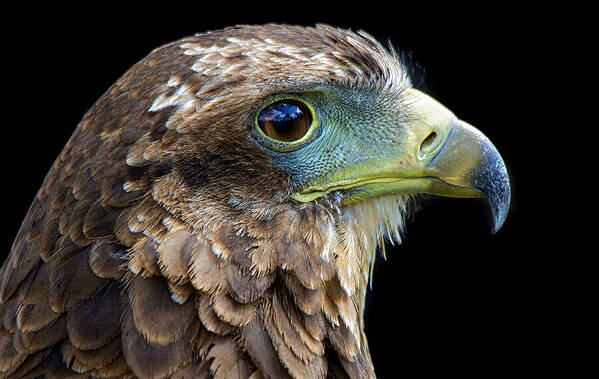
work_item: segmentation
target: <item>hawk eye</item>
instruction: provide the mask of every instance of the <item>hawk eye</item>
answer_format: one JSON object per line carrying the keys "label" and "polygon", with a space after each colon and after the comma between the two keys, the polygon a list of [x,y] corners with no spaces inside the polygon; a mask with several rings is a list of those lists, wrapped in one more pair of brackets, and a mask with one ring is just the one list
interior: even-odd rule
{"label": "hawk eye", "polygon": [[292,99],[283,99],[275,102],[267,106],[258,114],[257,123],[259,127],[265,135],[277,141],[286,142],[293,142],[299,140],[306,135],[312,123],[312,113],[306,104],[298,100]]}

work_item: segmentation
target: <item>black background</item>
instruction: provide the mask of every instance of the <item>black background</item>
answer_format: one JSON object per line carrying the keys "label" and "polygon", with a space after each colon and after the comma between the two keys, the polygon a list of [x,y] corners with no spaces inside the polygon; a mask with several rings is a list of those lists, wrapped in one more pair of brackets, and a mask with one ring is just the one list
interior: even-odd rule
{"label": "black background", "polygon": [[273,6],[254,4],[246,10],[230,4],[219,9],[200,5],[173,4],[145,4],[134,10],[107,6],[83,9],[22,9],[4,18],[14,17],[15,25],[3,27],[4,89],[3,113],[10,115],[3,123],[3,197],[6,201],[0,251],[7,253],[29,205],[48,170],[84,113],[121,74],[155,47],[191,34],[236,24],[273,22],[308,25],[327,23],[356,30],[363,29],[383,42],[390,40],[394,46],[408,53],[416,64],[416,79],[423,82],[426,90],[464,120],[476,126],[491,139],[506,161],[512,184],[512,204],[510,213],[501,231],[492,236],[489,210],[483,200],[429,199],[408,220],[402,247],[387,247],[387,261],[378,260],[366,310],[366,329],[377,374],[381,377],[424,377],[441,374],[482,377],[531,373],[563,366],[553,354],[563,333],[558,327],[553,299],[563,296],[560,284],[565,271],[554,270],[557,257],[542,242],[551,231],[539,226],[553,215],[538,213],[538,153],[531,150],[541,138],[532,101],[543,94],[540,59],[557,29],[549,23],[535,22],[553,17],[542,10],[493,5],[460,9],[426,5],[415,9],[401,3],[395,8],[378,4],[340,5],[325,9],[322,4],[295,3]]}

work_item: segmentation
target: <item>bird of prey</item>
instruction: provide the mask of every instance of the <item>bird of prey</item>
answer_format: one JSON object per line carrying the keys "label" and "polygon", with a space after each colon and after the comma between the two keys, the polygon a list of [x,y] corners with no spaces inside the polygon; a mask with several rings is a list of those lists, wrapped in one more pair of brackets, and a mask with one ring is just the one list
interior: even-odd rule
{"label": "bird of prey", "polygon": [[0,377],[280,378],[375,377],[363,323],[366,290],[377,251],[384,248],[385,239],[399,240],[408,201],[421,193],[458,197],[487,197],[491,207],[496,231],[503,223],[509,206],[510,190],[505,164],[489,139],[426,94],[414,88],[402,59],[364,32],[354,32],[323,25],[307,27],[272,25],[239,26],[192,36],[155,49],[118,79],[85,115],[47,175],[26,216],[0,273]]}

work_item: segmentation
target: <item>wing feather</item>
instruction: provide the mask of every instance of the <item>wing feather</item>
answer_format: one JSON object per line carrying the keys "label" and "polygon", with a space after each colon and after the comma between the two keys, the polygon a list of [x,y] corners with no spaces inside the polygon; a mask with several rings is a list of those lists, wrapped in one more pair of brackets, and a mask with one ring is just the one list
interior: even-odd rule
{"label": "wing feather", "polygon": [[128,294],[128,299],[136,329],[142,334],[149,343],[158,346],[165,346],[179,340],[192,322],[196,313],[194,307],[194,302],[190,301],[180,304],[172,299],[166,282],[163,278],[155,277],[144,278],[140,276],[131,278]]}
{"label": "wing feather", "polygon": [[140,331],[136,328],[132,309],[129,301],[124,299],[123,326],[123,351],[125,360],[135,375],[141,378],[160,378],[165,377],[175,372],[178,368],[191,362],[193,356],[192,349],[195,332],[194,331],[195,327],[192,322],[187,328],[182,336],[176,341],[170,344],[162,345],[155,345],[148,341]]}
{"label": "wing feather", "polygon": [[67,321],[67,329],[70,341],[73,346],[82,350],[93,350],[98,349],[105,345],[115,338],[121,330],[120,323],[121,308],[120,301],[121,286],[118,282],[112,281],[87,301],[81,303],[68,312]]}

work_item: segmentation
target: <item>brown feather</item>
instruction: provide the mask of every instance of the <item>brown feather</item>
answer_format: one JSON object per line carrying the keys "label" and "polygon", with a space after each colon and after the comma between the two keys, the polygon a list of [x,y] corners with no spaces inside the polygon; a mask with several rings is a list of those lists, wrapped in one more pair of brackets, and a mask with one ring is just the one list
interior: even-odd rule
{"label": "brown feather", "polygon": [[73,243],[68,235],[62,235],[57,241],[54,249],[51,253],[51,255],[46,258],[42,257],[44,262],[50,264],[59,264],[64,261],[71,259],[76,256],[80,255],[82,251],[81,247]]}
{"label": "brown feather", "polygon": [[247,378],[250,379],[266,379],[266,377],[264,376],[260,370],[256,370]]}
{"label": "brown feather", "polygon": [[172,300],[179,304],[185,303],[190,297],[195,298],[194,294],[195,294],[194,288],[190,284],[178,285],[168,281],[168,285]]}
{"label": "brown feather", "polygon": [[9,336],[2,336],[0,339],[0,377],[7,375],[16,370],[27,357],[15,349],[12,342],[12,338]]}
{"label": "brown feather", "polygon": [[194,317],[195,309],[191,301],[183,304],[178,304],[172,299],[165,279],[153,277],[145,278],[138,276],[131,279],[128,296],[136,329],[142,334],[149,343],[158,346],[163,346],[179,340]]}
{"label": "brown feather", "polygon": [[64,191],[63,199],[61,203],[62,210],[58,217],[58,229],[60,233],[64,236],[69,234],[69,230],[73,223],[79,224],[82,221],[79,219],[74,219],[70,216],[74,213],[75,208],[78,203],[73,194],[70,188],[67,186]]}
{"label": "brown feather", "polygon": [[80,378],[85,378],[86,374],[77,373],[68,368],[63,360],[60,348],[57,346],[50,350],[44,357],[40,364],[32,370],[28,372],[27,377],[36,378],[42,375],[47,379]]}
{"label": "brown feather", "polygon": [[236,301],[225,293],[214,293],[210,295],[210,300],[213,308],[217,316],[222,320],[234,326],[242,326],[248,323],[254,317],[257,304],[255,303],[251,303],[243,304]]}
{"label": "brown feather", "polygon": [[198,239],[198,241],[194,246],[192,252],[192,258],[191,273],[190,277],[192,285],[197,289],[206,293],[210,293],[221,290],[226,287],[225,279],[218,259],[213,253],[208,242],[202,239]]}
{"label": "brown feather", "polygon": [[[264,324],[280,360],[287,369],[291,376],[296,377],[325,378],[327,370],[326,367],[326,362],[323,357],[312,355],[310,362],[308,363],[300,358],[300,354],[296,353],[292,347],[286,342],[284,334],[292,334],[290,329],[285,330],[281,329],[290,326],[286,325],[278,325],[277,320],[283,317],[276,316],[277,310],[277,306],[273,304],[271,309],[266,315]],[[296,348],[301,345],[301,341],[292,341],[288,335],[288,339]],[[307,349],[302,352],[308,352]]]}
{"label": "brown feather", "polygon": [[260,298],[266,290],[270,288],[274,280],[274,274],[266,274],[262,276],[242,273],[234,264],[229,264],[223,269],[228,291],[234,300],[240,303],[247,303],[254,302]]}
{"label": "brown feather", "polygon": [[[325,351],[325,347],[321,339],[316,339],[309,333],[304,324],[304,320],[301,313],[289,298],[289,296],[284,294],[277,300],[282,302],[282,306],[286,312],[291,326],[305,346],[309,349],[311,353],[318,355],[323,355]],[[277,308],[273,306],[273,308]]]}
{"label": "brown feather", "polygon": [[326,335],[327,331],[327,327],[326,323],[325,318],[321,313],[316,313],[312,315],[303,314],[304,326],[313,338],[318,341],[323,341]]}
{"label": "brown feather", "polygon": [[96,368],[93,372],[93,376],[99,378],[129,378],[134,376],[130,369],[123,355],[124,354],[119,354],[114,360],[107,364]]}
{"label": "brown feather", "polygon": [[179,230],[170,233],[166,239],[162,241],[158,248],[159,258],[159,263],[162,273],[169,281],[182,284],[188,281],[189,264],[192,253],[192,249],[196,240],[192,236],[190,232],[186,230]]}
{"label": "brown feather", "polygon": [[290,376],[286,369],[283,367],[278,355],[274,348],[263,321],[261,314],[257,317],[254,317],[250,322],[241,328],[241,342],[251,358],[253,363],[264,373],[266,377],[279,378],[289,378]]}
{"label": "brown feather", "polygon": [[237,378],[241,379],[249,377],[250,372],[250,368],[242,357],[239,347],[231,338],[223,338],[214,343],[208,352],[205,359],[211,360],[210,370],[215,379],[223,379],[228,378],[232,379]]}
{"label": "brown feather", "polygon": [[70,340],[74,347],[83,350],[93,350],[98,349],[111,341],[120,332],[120,317],[121,313],[120,298],[120,284],[113,281],[89,300],[81,303],[69,312],[67,318],[67,329]]}
{"label": "brown feather", "polygon": [[62,315],[53,311],[50,307],[48,300],[44,302],[40,302],[33,304],[27,304],[20,306],[17,315],[17,328],[24,333],[30,333],[42,329]]}
{"label": "brown feather", "polygon": [[39,254],[42,259],[47,259],[51,255],[54,250],[55,245],[61,235],[58,229],[58,220],[50,218],[48,218],[43,225],[42,229],[38,243]]}
{"label": "brown feather", "polygon": [[62,312],[91,297],[107,284],[107,280],[97,276],[90,268],[88,261],[89,247],[83,252],[66,257],[52,265],[50,271],[50,284],[52,288],[50,295],[50,305],[55,312]]}
{"label": "brown feather", "polygon": [[36,268],[32,270],[26,279],[19,288],[18,297],[18,301],[24,304],[33,304],[42,301],[47,301],[51,290],[50,283],[50,265],[46,264],[39,264]]}
{"label": "brown feather", "polygon": [[278,260],[278,255],[275,244],[267,240],[264,240],[257,242],[257,246],[252,247],[248,253],[251,271],[256,271],[260,275],[271,273],[277,266]]}
{"label": "brown feather", "polygon": [[62,355],[65,362],[72,362],[71,366],[75,371],[82,372],[87,372],[91,371],[97,367],[101,367],[110,363],[117,358],[121,351],[121,339],[119,335],[106,345],[98,349],[92,350],[81,350],[76,348],[68,341],[63,342],[61,346]]}
{"label": "brown feather", "polygon": [[98,277],[108,279],[117,279],[122,277],[126,271],[124,267],[126,263],[125,247],[120,245],[108,243],[96,242],[91,248],[89,254],[89,265],[91,269]]}
{"label": "brown feather", "polygon": [[77,201],[74,205],[73,212],[70,214],[67,228],[66,233],[75,244],[79,246],[84,246],[88,245],[91,241],[88,237],[84,235],[83,228],[83,221],[86,214],[89,211],[90,207],[93,203],[93,199],[83,199],[85,200]]}
{"label": "brown feather", "polygon": [[101,192],[102,205],[107,208],[120,208],[125,207],[143,198],[145,194],[143,191],[124,191],[123,186],[125,182],[124,178],[113,177],[103,181],[101,188],[102,194]]}
{"label": "brown feather", "polygon": [[164,377],[170,374],[180,367],[187,364],[191,361],[192,355],[193,325],[189,326],[182,337],[174,343],[162,346],[157,346],[149,343],[136,327],[130,305],[126,303],[123,315],[123,353],[128,365],[134,373],[136,375],[142,378],[159,378]]}
{"label": "brown feather", "polygon": [[115,230],[114,235],[118,240],[121,245],[128,247],[132,246],[136,243],[138,239],[143,237],[143,234],[138,232],[132,232],[130,228],[128,222],[130,217],[131,211],[131,207],[122,211],[118,217],[115,223]]}
{"label": "brown feather", "polygon": [[91,174],[89,167],[84,167],[77,173],[77,177],[72,187],[72,191],[75,199],[79,200],[88,199],[92,199],[97,198],[100,194],[100,187],[99,183],[95,181]]}
{"label": "brown feather", "polygon": [[286,299],[280,299],[286,295],[280,291],[277,291],[277,295],[273,296],[272,301],[272,319],[276,325],[276,329],[283,339],[287,347],[294,353],[296,357],[303,361],[304,363],[308,363],[314,359],[314,353],[310,351],[300,338],[296,330],[292,325],[288,315],[283,305]]}
{"label": "brown feather", "polygon": [[151,162],[145,159],[143,155],[147,148],[151,145],[153,141],[150,134],[148,133],[142,137],[137,140],[134,145],[130,148],[126,158],[127,165],[138,167],[143,167],[149,165]]}
{"label": "brown feather", "polygon": [[47,326],[39,330],[31,332],[22,332],[18,329],[13,335],[13,344],[16,350],[24,354],[34,353],[42,349],[53,346],[67,336],[66,325],[66,319],[65,315],[62,315]]}
{"label": "brown feather", "polygon": [[92,204],[84,217],[83,224],[83,232],[86,237],[90,238],[97,238],[108,237],[114,234],[114,228],[118,217],[121,211],[119,210],[103,207],[101,198]]}
{"label": "brown feather", "polygon": [[16,329],[16,316],[18,311],[19,305],[16,300],[10,300],[0,306],[0,308],[2,311],[2,325],[3,329],[11,333],[13,333]]}
{"label": "brown feather", "polygon": [[190,378],[207,379],[212,377],[212,374],[210,370],[210,366],[207,361],[203,361],[198,364],[191,364],[181,368],[175,371],[170,377],[172,379],[185,379]]}
{"label": "brown feather", "polygon": [[210,299],[208,295],[202,295],[199,297],[198,314],[199,318],[203,326],[209,331],[216,334],[221,335],[226,335],[231,333],[234,329],[232,325],[223,321],[218,317],[213,308],[210,302]]}
{"label": "brown feather", "polygon": [[129,259],[127,265],[127,267],[129,271],[136,275],[144,276],[149,276],[150,274],[145,271],[144,267],[144,263],[141,257],[141,254],[134,254],[129,257]]}
{"label": "brown feather", "polygon": [[346,324],[342,323],[338,326],[333,328],[329,328],[328,331],[327,336],[333,348],[338,352],[340,357],[350,362],[354,362],[358,356],[359,352],[359,349],[356,343],[356,341],[351,332],[345,325]]}
{"label": "brown feather", "polygon": [[36,377],[30,374],[30,373],[35,367],[39,365],[48,353],[48,350],[42,350],[38,352],[28,356],[21,364],[16,367],[14,371],[10,372],[11,371],[0,372],[0,378],[8,377],[15,378],[21,378],[26,377],[31,378]]}
{"label": "brown feather", "polygon": [[291,294],[296,305],[305,314],[311,315],[321,311],[325,296],[325,292],[321,284],[314,289],[307,288],[298,280],[296,276],[292,274],[285,275],[285,281],[288,289]]}
{"label": "brown feather", "polygon": [[133,254],[137,255],[140,259],[144,268],[145,272],[151,275],[160,275],[160,270],[158,265],[157,246],[156,242],[149,238],[142,238],[134,245],[133,250]]}
{"label": "brown feather", "polygon": [[0,302],[5,302],[15,293],[19,286],[40,260],[37,249],[37,240],[27,244],[24,238],[13,246],[14,253],[4,263],[0,272]]}

